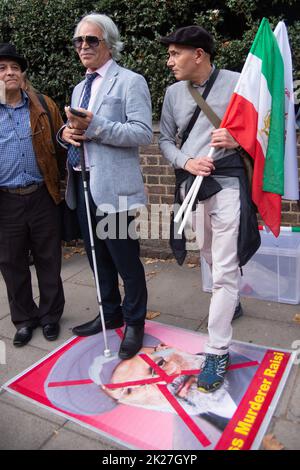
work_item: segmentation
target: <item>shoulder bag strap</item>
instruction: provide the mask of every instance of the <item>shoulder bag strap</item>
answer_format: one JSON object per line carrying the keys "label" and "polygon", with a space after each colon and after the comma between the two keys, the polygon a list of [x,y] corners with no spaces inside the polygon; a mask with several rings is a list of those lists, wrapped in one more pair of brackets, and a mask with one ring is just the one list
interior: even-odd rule
{"label": "shoulder bag strap", "polygon": [[221,121],[221,120],[212,109],[205,100],[207,96],[207,93],[205,97],[205,95],[206,87],[202,96],[193,85],[189,81],[188,86],[189,91],[196,102],[198,106],[204,113],[209,120],[213,125],[215,128],[219,128]]}
{"label": "shoulder bag strap", "polygon": [[[184,143],[187,139],[194,125],[197,120],[201,110],[204,111],[203,109],[195,98],[193,94],[192,95],[193,97],[197,103],[197,106],[194,112],[192,117],[189,122],[187,127],[183,133],[183,135],[180,147],[182,147]],[[202,96],[199,94],[196,89],[192,86],[190,82],[189,81],[188,87],[190,92],[191,92],[190,87],[194,90],[196,94],[202,98],[201,103],[202,105],[202,99],[204,101],[207,97],[219,73],[219,69],[215,68],[208,81]]]}

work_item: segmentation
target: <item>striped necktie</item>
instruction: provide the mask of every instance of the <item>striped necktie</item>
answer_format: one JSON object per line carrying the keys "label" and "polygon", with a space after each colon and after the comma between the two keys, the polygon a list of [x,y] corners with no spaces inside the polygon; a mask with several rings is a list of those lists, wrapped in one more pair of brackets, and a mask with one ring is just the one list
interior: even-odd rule
{"label": "striped necktie", "polygon": [[[80,107],[86,109],[88,108],[89,103],[91,95],[91,87],[94,79],[98,76],[98,72],[93,72],[95,73],[89,74],[86,77],[85,87]],[[80,163],[80,155],[78,147],[71,145],[68,150],[68,161],[71,165],[73,167],[77,167]]]}

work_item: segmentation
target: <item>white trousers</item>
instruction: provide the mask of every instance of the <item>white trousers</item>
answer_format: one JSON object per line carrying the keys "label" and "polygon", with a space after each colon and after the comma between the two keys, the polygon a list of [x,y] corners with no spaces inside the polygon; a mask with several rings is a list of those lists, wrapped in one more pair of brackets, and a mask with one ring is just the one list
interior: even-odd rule
{"label": "white trousers", "polygon": [[[203,238],[203,244],[201,253],[211,268],[213,285],[212,286],[212,296],[210,305],[208,325],[209,339],[205,348],[205,352],[220,355],[227,353],[232,337],[232,328],[231,324],[235,309],[237,305],[239,296],[239,262],[237,254],[237,247],[240,219],[240,193],[239,189],[226,188],[222,190],[215,195],[201,203],[203,210],[203,219],[198,208],[196,233],[199,232],[199,239]],[[203,221],[201,224],[201,217]]]}

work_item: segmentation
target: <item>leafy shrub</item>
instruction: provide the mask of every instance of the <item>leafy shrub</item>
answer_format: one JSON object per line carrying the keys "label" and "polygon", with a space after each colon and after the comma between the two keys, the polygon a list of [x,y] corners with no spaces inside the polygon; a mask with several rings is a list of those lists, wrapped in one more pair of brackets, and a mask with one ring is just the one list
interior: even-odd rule
{"label": "leafy shrub", "polygon": [[154,118],[158,120],[165,88],[173,80],[166,67],[166,49],[159,42],[159,37],[168,33],[181,26],[192,24],[200,24],[214,34],[217,44],[216,65],[240,71],[248,53],[262,16],[267,16],[274,27],[280,19],[285,19],[289,28],[289,33],[294,62],[294,79],[300,79],[300,55],[297,41],[299,41],[300,21],[295,19],[296,0],[212,0],[63,0],[0,0],[0,41],[10,41],[16,44],[19,51],[26,55],[30,65],[29,76],[36,88],[54,98],[63,110],[64,103],[69,103],[72,88],[83,76],[84,71],[71,44],[71,38],[76,24],[81,17],[87,13],[94,11],[108,14],[117,24],[126,45],[121,64],[143,74],[149,83],[153,101]]}

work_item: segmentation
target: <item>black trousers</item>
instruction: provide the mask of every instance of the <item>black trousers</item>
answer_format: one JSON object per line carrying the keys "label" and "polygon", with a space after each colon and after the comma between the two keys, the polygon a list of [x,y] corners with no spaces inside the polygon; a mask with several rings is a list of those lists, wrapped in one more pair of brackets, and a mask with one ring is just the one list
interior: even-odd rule
{"label": "black trousers", "polygon": [[[132,326],[144,324],[147,308],[147,292],[144,268],[139,257],[139,241],[130,237],[128,229],[134,222],[134,217],[125,212],[100,216],[96,215],[97,209],[89,192],[89,199],[98,273],[104,316],[107,321],[118,315],[122,315],[127,324]],[[77,214],[87,254],[92,270],[93,266],[90,241],[82,181],[80,172],[75,172],[77,199]],[[120,295],[118,273],[123,281],[125,294],[123,303]],[[107,236],[99,229],[107,221],[109,225],[107,228],[112,230],[111,234]]]}
{"label": "black trousers", "polygon": [[[0,190],[0,269],[6,284],[12,320],[18,330],[23,326],[35,326],[58,322],[63,312],[65,301],[60,273],[61,269],[61,251],[60,210],[54,203],[44,185],[36,191],[28,195],[11,194]],[[28,253],[30,248],[34,261],[40,294],[39,307],[34,303]]]}

